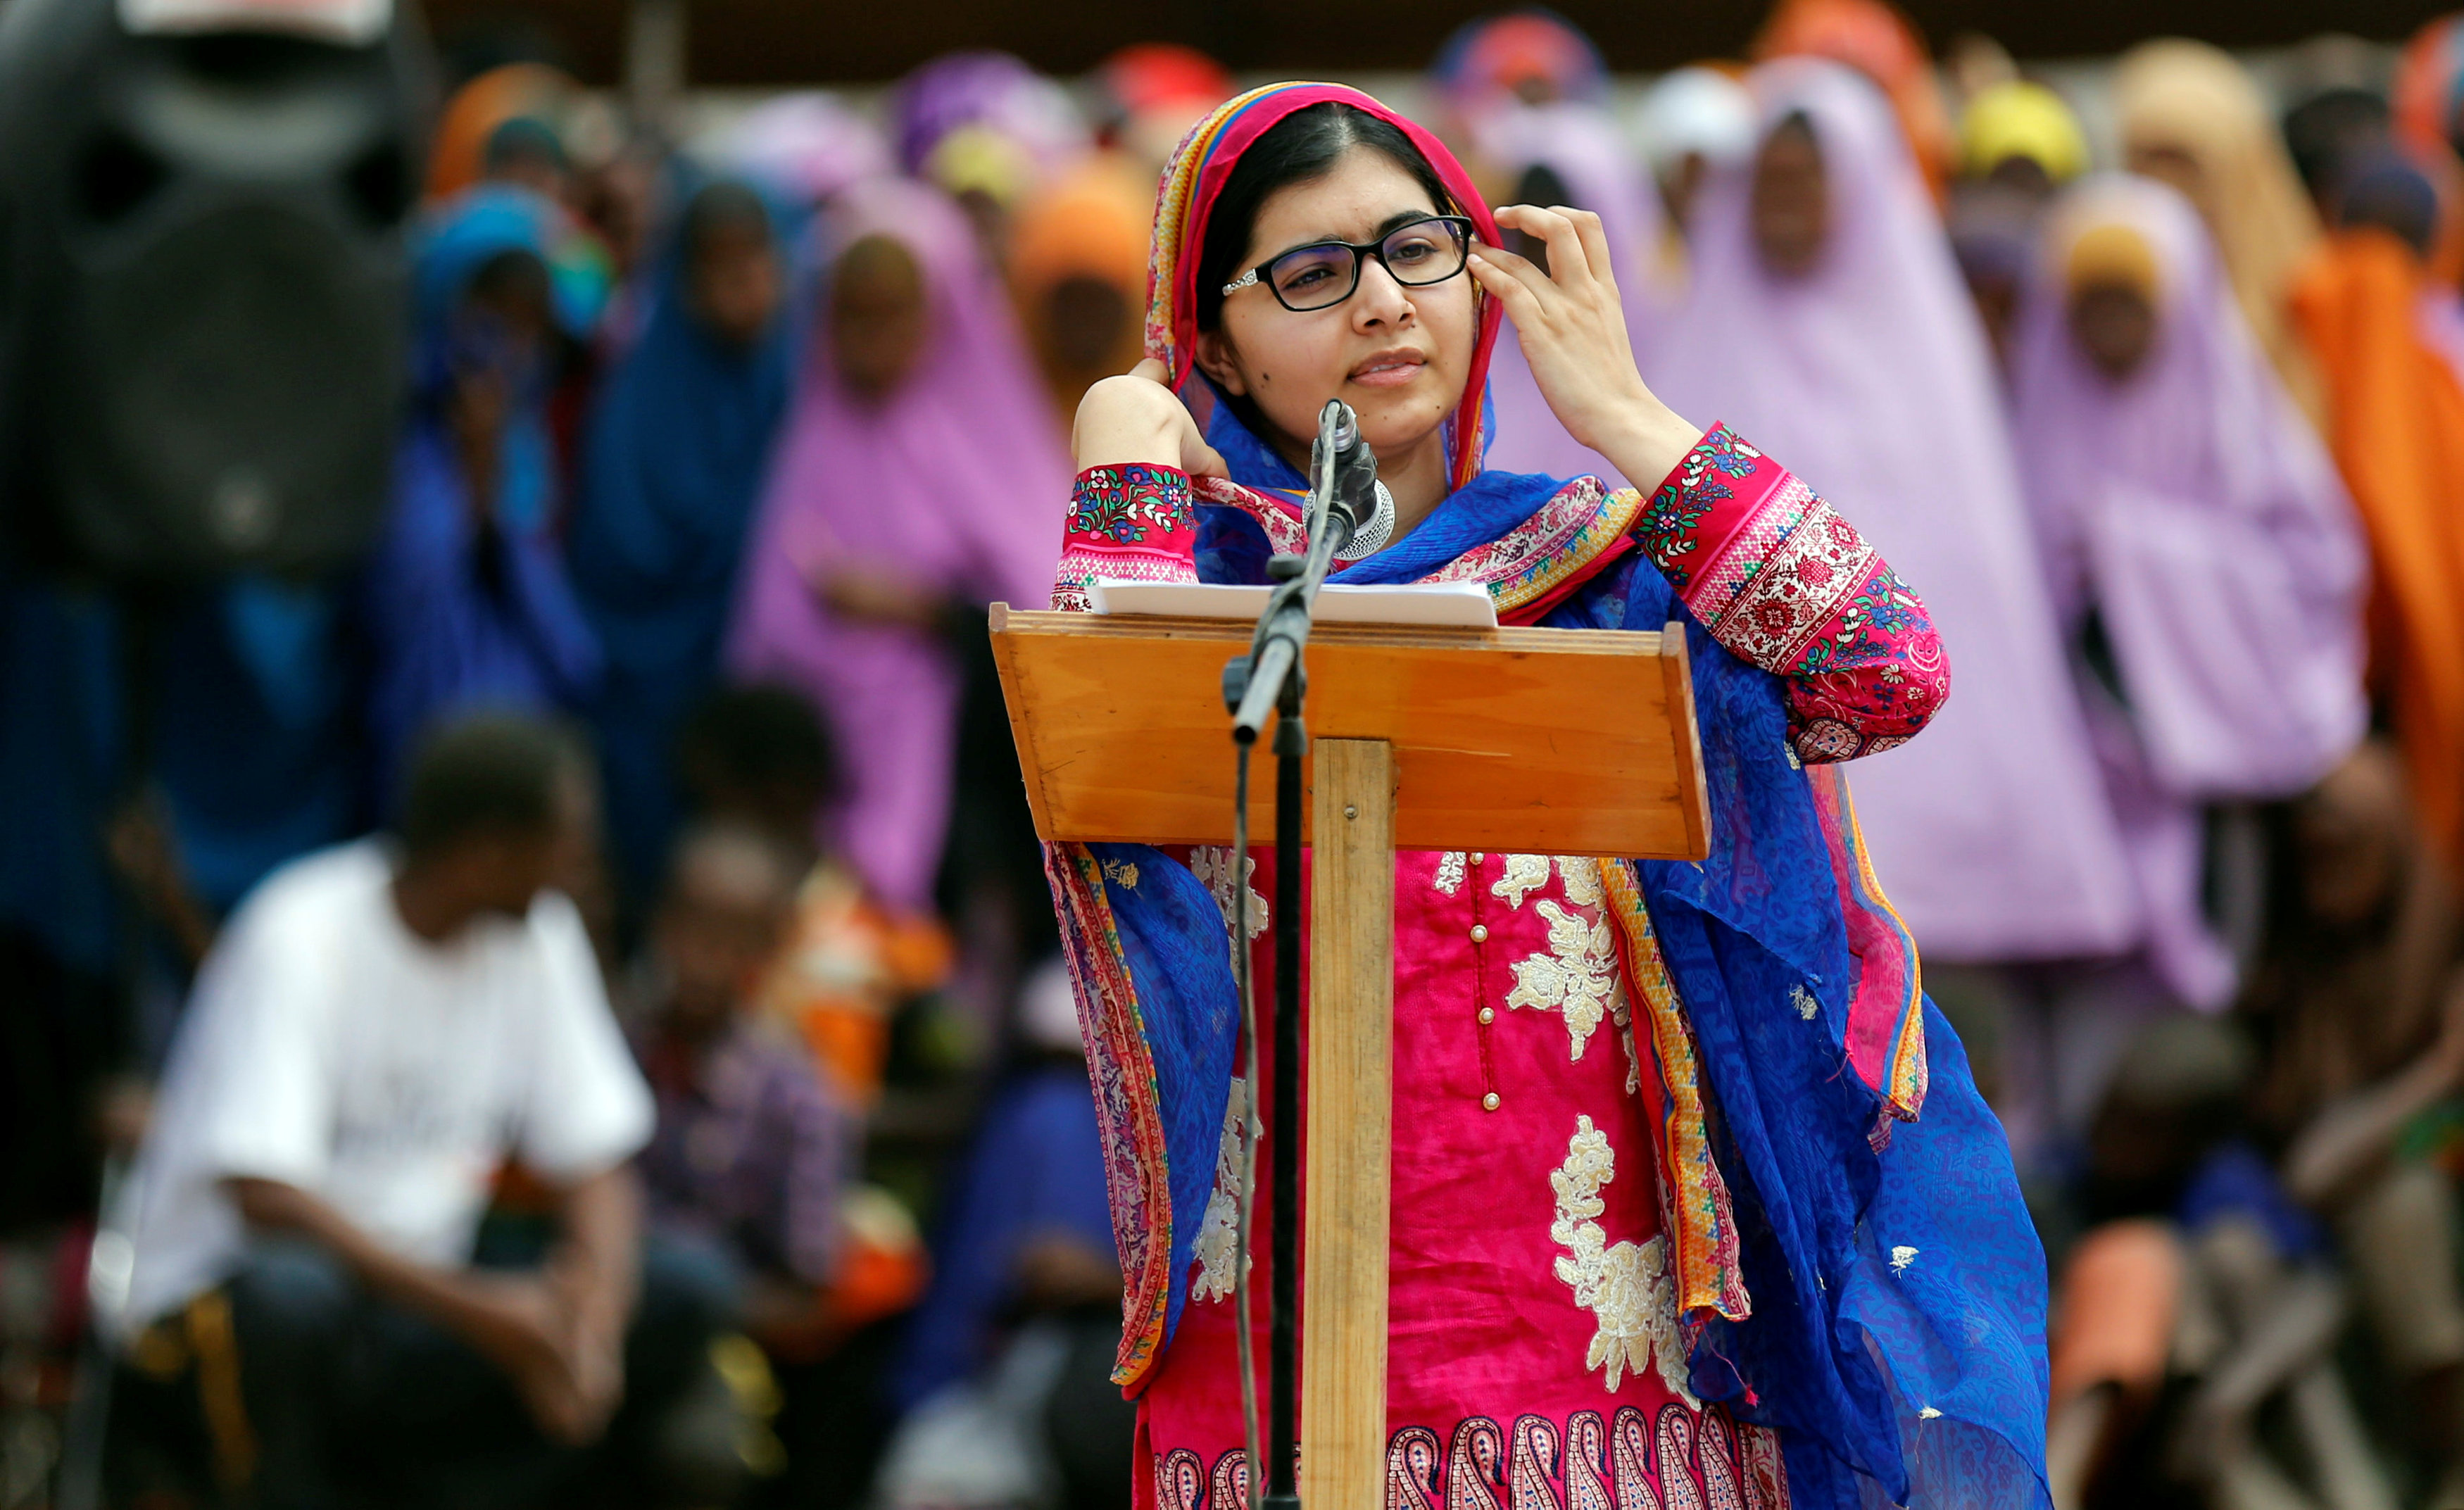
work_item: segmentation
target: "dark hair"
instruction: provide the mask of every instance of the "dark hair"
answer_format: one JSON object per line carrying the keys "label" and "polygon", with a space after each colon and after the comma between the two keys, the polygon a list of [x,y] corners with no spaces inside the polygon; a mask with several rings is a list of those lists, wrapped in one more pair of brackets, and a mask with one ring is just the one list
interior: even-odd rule
{"label": "dark hair", "polygon": [[553,277],[541,254],[528,248],[515,247],[495,252],[484,259],[472,273],[465,287],[464,298],[490,302],[517,298],[535,306],[552,320]]}
{"label": "dark hair", "polygon": [[2425,258],[2431,252],[2436,232],[2438,208],[2435,189],[2424,173],[2391,148],[2364,156],[2349,164],[2336,196],[2336,219],[2343,227],[2373,226],[2391,232]]}
{"label": "dark hair", "polygon": [[541,163],[561,171],[569,168],[569,158],[561,138],[551,126],[537,118],[517,115],[503,121],[489,135],[483,149],[483,171],[493,173],[516,163]]}
{"label": "dark hair", "polygon": [[1460,208],[1432,164],[1397,125],[1342,101],[1330,100],[1299,109],[1268,129],[1240,156],[1211,209],[1198,265],[1196,317],[1199,330],[1219,328],[1223,286],[1238,276],[1264,203],[1281,188],[1324,178],[1350,147],[1366,146],[1382,153],[1413,175],[1441,212]]}
{"label": "dark hair", "polygon": [[734,791],[789,789],[810,793],[816,804],[837,794],[838,760],[829,733],[810,702],[796,690],[774,685],[725,688],[709,695],[690,715],[679,738],[676,755],[688,785],[705,801],[716,787]]}
{"label": "dark hair", "polygon": [[2368,89],[2337,87],[2321,91],[2290,108],[2282,119],[2282,133],[2299,174],[2314,198],[2328,198],[2346,159],[2356,151],[2386,142],[2390,125],[2390,108],[2386,98]]}
{"label": "dark hair", "polygon": [[[1569,186],[1559,173],[1548,164],[1535,162],[1525,169],[1515,186],[1512,203],[1525,205],[1579,207]],[[1550,273],[1546,241],[1526,231],[1510,229],[1503,236],[1505,248],[1533,262],[1543,274]]]}
{"label": "dark hair", "polygon": [[573,737],[554,723],[528,714],[490,712],[463,716],[434,728],[419,744],[413,755],[399,827],[405,849],[413,857],[434,853],[461,840],[476,836],[544,835],[556,826],[558,781],[587,771],[587,759]]}
{"label": "dark hair", "polygon": [[1819,150],[1821,146],[1820,133],[1812,113],[1803,107],[1793,110],[1764,133],[1758,145],[1767,145],[1773,140],[1784,134],[1800,136]]}

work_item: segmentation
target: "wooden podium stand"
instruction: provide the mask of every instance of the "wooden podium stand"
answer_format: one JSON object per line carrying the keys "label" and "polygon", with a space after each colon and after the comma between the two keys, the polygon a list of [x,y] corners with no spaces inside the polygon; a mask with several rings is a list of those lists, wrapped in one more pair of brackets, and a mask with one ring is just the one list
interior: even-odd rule
{"label": "wooden podium stand", "polygon": [[[1301,1492],[1304,1510],[1379,1510],[1384,1499],[1392,1082],[1394,850],[1424,849],[1699,859],[1707,853],[1708,817],[1683,633],[1404,627],[1318,624],[1305,651],[1312,882],[1302,1263]],[[1233,745],[1219,689],[1223,664],[1248,648],[1248,623],[1013,610],[993,605],[991,635],[1037,831],[1044,841],[1227,844],[1233,841]],[[1272,780],[1253,783],[1251,834],[1273,833]]]}

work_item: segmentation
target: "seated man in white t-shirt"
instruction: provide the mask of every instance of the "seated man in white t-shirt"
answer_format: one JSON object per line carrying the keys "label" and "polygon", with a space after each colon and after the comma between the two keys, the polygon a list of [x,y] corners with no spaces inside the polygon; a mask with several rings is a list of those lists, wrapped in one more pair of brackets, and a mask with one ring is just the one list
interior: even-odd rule
{"label": "seated man in white t-shirt", "polygon": [[[587,763],[557,731],[534,720],[490,714],[445,728],[416,756],[397,844],[370,840],[310,855],[271,876],[237,911],[204,966],[117,1226],[134,1245],[119,1323],[137,1396],[147,1378],[195,1389],[218,1477],[266,1506],[329,1503],[338,1483],[378,1484],[402,1503],[517,1501],[606,1473],[608,1455],[639,1451],[638,1413],[681,1391],[719,1321],[687,1278],[639,1264],[639,1195],[627,1163],[650,1134],[652,1104],[610,1014],[590,945],[573,903],[550,886],[587,832],[592,797]],[[473,1243],[497,1171],[514,1159],[556,1193],[558,1240],[537,1270],[474,1268]]]}

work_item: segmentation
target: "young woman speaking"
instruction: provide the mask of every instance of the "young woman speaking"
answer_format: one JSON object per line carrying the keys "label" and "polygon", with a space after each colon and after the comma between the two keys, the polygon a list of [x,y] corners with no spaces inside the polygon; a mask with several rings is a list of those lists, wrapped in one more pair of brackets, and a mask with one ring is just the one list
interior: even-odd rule
{"label": "young woman speaking", "polygon": [[[1794,1505],[2032,1506],[2042,1501],[2044,1266],[1995,1124],[1948,1029],[1920,993],[1915,952],[1867,868],[1836,763],[1915,736],[1947,693],[1947,665],[1920,600],[1811,487],[1731,431],[1681,420],[1639,378],[1599,222],[1579,210],[1487,207],[1438,140],[1358,92],[1286,83],[1237,98],[1198,124],[1166,171],[1158,202],[1145,363],[1090,390],[1076,418],[1077,480],[1055,602],[1078,607],[1095,577],[1260,581],[1270,551],[1299,548],[1302,469],[1325,400],[1352,405],[1392,497],[1339,581],[1479,580],[1507,624],[1612,629],[1686,620],[1714,825],[1702,864],[1421,852],[1397,857],[1388,1505],[1403,1510],[1661,1510]],[[1260,932],[1276,855],[1236,877],[1225,850],[1060,844],[1048,858],[1089,1044],[1127,1292],[1117,1380],[1141,1402],[1140,1503],[1169,1510],[1240,1510],[1249,1501],[1236,1365],[1232,1204],[1246,1108],[1267,1066],[1241,1063],[1226,923],[1237,886]],[[1503,315],[1565,430],[1652,491],[1485,471],[1485,379]],[[1195,367],[1217,399],[1203,435],[1175,394]],[[1545,247],[1545,263],[1501,250],[1503,226]]]}

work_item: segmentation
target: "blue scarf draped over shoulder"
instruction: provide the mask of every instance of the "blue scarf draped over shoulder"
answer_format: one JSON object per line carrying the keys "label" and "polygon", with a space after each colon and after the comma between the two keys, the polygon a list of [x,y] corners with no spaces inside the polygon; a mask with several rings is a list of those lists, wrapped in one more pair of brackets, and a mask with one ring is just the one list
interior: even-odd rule
{"label": "blue scarf draped over shoulder", "polygon": [[[2045,1266],[1998,1124],[1978,1095],[1958,1039],[1928,1000],[1924,1011],[1929,1085],[1918,1122],[1884,1123],[1881,1100],[1849,1066],[1844,1036],[1855,969],[1812,786],[1788,748],[1784,684],[1714,642],[1639,553],[1628,553],[1545,616],[1546,627],[1655,629],[1684,621],[1711,812],[1711,852],[1702,863],[1645,861],[1638,866],[1644,900],[1704,1069],[1714,1154],[1733,1197],[1749,1318],[1703,1324],[1689,1354],[1694,1390],[1743,1419],[1780,1429],[1793,1504],[1856,1507],[1877,1491],[1898,1505],[2035,1507],[2049,1503],[2043,1481]],[[1238,1010],[1221,911],[1187,868],[1145,845],[1085,845],[1120,942],[1112,956],[1133,987],[1164,1143],[1171,1210],[1130,1218],[1170,1221],[1169,1292],[1161,1298],[1159,1356],[1178,1320],[1214,1168],[1233,1066]],[[1402,540],[1332,579],[1347,582],[1410,582],[1518,526],[1565,485],[1555,479],[1489,471],[1448,497]],[[1206,580],[1263,581],[1265,536],[1240,509],[1200,508],[1198,568]],[[1304,481],[1220,406],[1208,435],[1242,484],[1297,490]],[[1122,1378],[1133,1393],[1154,1372],[1125,1341]]]}

